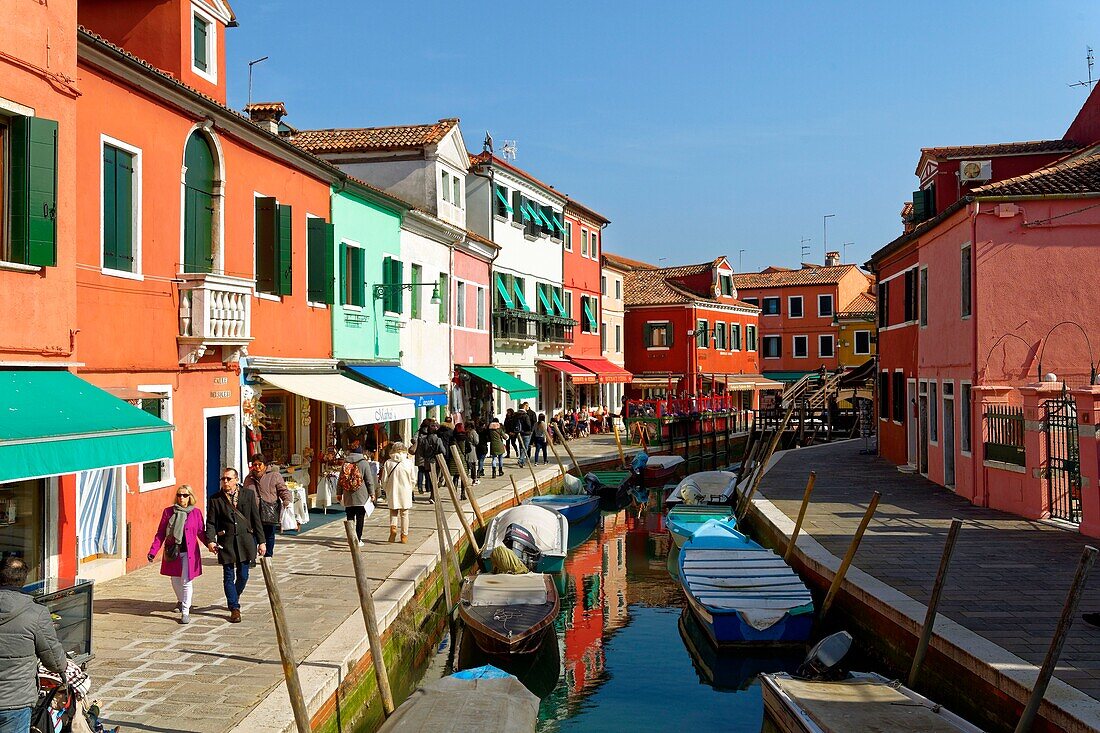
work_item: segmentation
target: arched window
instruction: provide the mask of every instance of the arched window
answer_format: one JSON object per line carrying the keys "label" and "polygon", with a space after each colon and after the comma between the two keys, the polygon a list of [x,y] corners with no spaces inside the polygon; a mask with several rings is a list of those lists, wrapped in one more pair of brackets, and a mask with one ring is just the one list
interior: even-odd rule
{"label": "arched window", "polygon": [[215,269],[214,234],[216,202],[215,193],[215,158],[210,143],[204,135],[197,130],[190,135],[186,144],[184,158],[185,173],[184,178],[184,244],[183,271],[191,273],[209,273]]}

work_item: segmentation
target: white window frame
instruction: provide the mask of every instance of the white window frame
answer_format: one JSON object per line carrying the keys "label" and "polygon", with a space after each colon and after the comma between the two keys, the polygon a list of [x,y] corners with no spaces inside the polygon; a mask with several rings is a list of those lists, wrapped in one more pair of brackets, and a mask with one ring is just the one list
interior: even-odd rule
{"label": "white window frame", "polygon": [[927,328],[929,320],[929,312],[931,305],[928,299],[927,284],[929,277],[928,270],[928,266],[920,266],[917,272],[916,291],[917,289],[917,308],[916,321],[921,329]]}
{"label": "white window frame", "polygon": [[563,246],[564,251],[571,252],[573,251],[572,236],[572,223],[564,218],[564,212],[563,215],[563,223],[565,228],[565,232],[562,236]]}
{"label": "white window frame", "polygon": [[[853,339],[852,346],[854,355],[871,355],[871,330],[860,329],[853,332]],[[859,334],[867,334],[867,351],[860,351],[858,348],[858,338]]]}
{"label": "white window frame", "polygon": [[[358,306],[342,302],[345,296],[344,283],[338,282],[338,289],[337,298],[340,302],[342,310],[350,312],[359,313],[364,311],[373,298],[373,289],[368,287],[364,279],[364,306]],[[366,248],[357,241],[344,238],[342,238],[338,244],[338,253],[340,244],[345,245],[348,249],[354,248],[365,250]],[[340,272],[341,266],[347,272],[346,263],[340,262],[336,262],[336,273]],[[366,278],[366,268],[364,265],[364,278]]]}
{"label": "white window frame", "polygon": [[622,279],[618,277],[614,278],[615,286],[615,297],[618,301],[622,299]]}
{"label": "white window frame", "polygon": [[478,285],[476,288],[477,298],[476,319],[476,331],[486,331],[487,327],[486,316],[487,312],[486,305],[486,297],[487,287]]}
{"label": "white window frame", "polygon": [[[760,352],[763,359],[782,359],[782,337],[779,335],[762,335],[758,336],[759,340]],[[780,346],[780,351],[779,355],[773,356],[768,356],[765,344],[768,339],[776,339]]]}
{"label": "white window frame", "polygon": [[456,298],[455,302],[454,325],[462,328],[466,328],[466,288],[467,282],[455,279],[455,286]]}
{"label": "white window frame", "polygon": [[605,274],[601,274],[600,279],[601,283],[601,287],[600,294],[605,297],[607,296],[607,279]]}
{"label": "white window frame", "polygon": [[622,353],[622,324],[615,324],[615,349],[614,353],[618,354]]}
{"label": "white window frame", "polygon": [[[818,358],[836,358],[836,337],[832,334],[818,334]],[[830,354],[823,354],[822,345],[827,338],[830,345]]]}
{"label": "white window frame", "polygon": [[[218,24],[215,17],[193,2],[191,7],[190,24],[188,28],[190,55],[190,66],[193,73],[213,84],[218,84],[217,72],[219,67],[217,54],[218,42],[217,34]],[[208,27],[207,38],[207,58],[208,70],[204,71],[195,66],[194,20],[196,15],[205,21]]]}
{"label": "white window frame", "polygon": [[[572,291],[563,288],[563,304],[566,308],[568,317],[572,319],[573,311]],[[580,324],[578,323],[578,329]]]}
{"label": "white window frame", "polygon": [[588,248],[589,232],[587,228],[581,227],[581,241],[582,239],[581,255],[584,259],[588,257]]}
{"label": "white window frame", "polygon": [[253,270],[252,274],[253,286],[253,293],[255,298],[277,302],[282,302],[284,296],[269,293],[260,292],[257,287],[258,281],[258,261],[256,256],[258,231],[256,226],[255,205],[257,199],[262,198],[276,198],[276,205],[280,205],[277,197],[271,197],[266,194],[254,190],[254,195],[252,211],[252,221],[253,231],[251,251],[253,262]]}
{"label": "white window frame", "polygon": [[[306,250],[305,265],[305,276],[307,306],[312,308],[327,309],[329,305],[322,302],[308,301],[309,287],[309,277],[308,234],[309,230],[308,223],[308,219],[323,219],[324,217],[307,212],[306,217],[307,221],[305,246]],[[336,272],[333,277],[337,277]]]}
{"label": "white window frame", "polygon": [[441,176],[440,188],[442,201],[447,203],[451,203],[451,195],[450,172],[444,168],[440,168]]}
{"label": "white window frame", "polygon": [[598,255],[596,251],[597,247],[597,230],[590,231],[589,240],[589,258],[593,260],[598,260]]}
{"label": "white window frame", "polygon": [[[808,334],[792,335],[792,349],[791,354],[792,358],[803,359],[809,359],[808,340]],[[801,356],[797,354],[797,344],[800,338],[804,344],[804,352]]]}
{"label": "white window frame", "polygon": [[[739,352],[743,350],[744,346],[744,335],[742,325],[738,323],[731,322],[727,324],[730,349],[731,352]],[[735,343],[733,337],[734,329],[737,329],[738,337],[735,348]]]}
{"label": "white window frame", "polygon": [[[804,307],[804,297],[801,295],[788,296],[788,308],[787,317],[791,319],[799,319],[804,318],[805,314]],[[800,305],[800,315],[794,316],[792,305],[796,300]]]}
{"label": "white window frame", "polygon": [[776,309],[778,310],[774,313],[766,313],[764,307],[764,303],[769,300],[774,300],[778,306],[781,306],[781,302],[782,300],[780,296],[767,296],[762,298],[761,299],[759,305],[761,312],[761,316],[766,317],[778,317],[782,315],[781,307]]}
{"label": "white window frame", "polygon": [[[715,350],[722,352],[728,351],[728,326],[725,322],[719,321],[715,321],[712,333],[713,337],[713,342]],[[720,345],[718,339],[719,327],[721,325],[722,337],[722,342]]]}
{"label": "white window frame", "polygon": [[[818,318],[833,318],[835,315],[835,301],[832,294],[818,294],[817,298]],[[825,298],[829,304],[830,313],[823,313],[822,304]]]}
{"label": "white window frame", "polygon": [[452,174],[452,205],[461,210],[464,209],[464,195],[462,180],[460,176]]}
{"label": "white window frame", "polygon": [[[144,277],[142,267],[142,149],[101,133],[100,138],[100,171],[99,175],[100,191],[99,214],[100,227],[99,250],[99,263],[101,273],[108,276],[143,281]],[[103,217],[103,208],[105,197],[103,151],[109,145],[133,155],[134,166],[132,201],[133,206],[132,217],[133,234],[132,243],[134,272],[130,272],[104,267],[105,225]],[[6,195],[7,191],[0,191],[0,195]]]}
{"label": "white window frame", "polygon": [[[665,327],[666,331],[666,344],[667,342],[667,334],[672,328],[670,320],[665,319],[663,320],[645,321],[645,326],[656,326],[661,325]],[[646,349],[649,351],[668,351],[671,347],[667,345],[658,346],[650,345],[646,345]]]}
{"label": "white window frame", "polygon": [[[174,458],[167,458],[160,461],[164,466],[164,476],[159,482],[147,483],[143,482],[143,467],[145,463],[153,463],[149,461],[137,464],[138,475],[137,480],[139,493],[161,489],[174,485],[176,481],[174,471]],[[141,391],[165,395],[161,402],[163,407],[160,419],[175,425],[173,417],[173,386],[169,384],[140,384],[135,388]],[[172,430],[169,434],[169,438],[173,445],[173,456],[174,454],[174,440],[175,434]]]}

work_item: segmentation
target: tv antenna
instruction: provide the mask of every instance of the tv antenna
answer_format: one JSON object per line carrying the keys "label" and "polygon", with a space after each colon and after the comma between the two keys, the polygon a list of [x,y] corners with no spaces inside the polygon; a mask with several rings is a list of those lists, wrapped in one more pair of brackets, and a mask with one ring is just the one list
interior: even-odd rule
{"label": "tv antenna", "polygon": [[501,150],[504,159],[514,161],[516,158],[518,144],[516,140],[505,140]]}
{"label": "tv antenna", "polygon": [[1090,88],[1097,82],[1093,79],[1092,74],[1094,63],[1094,58],[1093,49],[1089,45],[1086,56],[1088,71],[1088,80],[1070,84],[1067,86],[1074,87],[1086,86]]}
{"label": "tv antenna", "polygon": [[800,258],[800,262],[805,261],[810,252],[811,248],[807,243],[812,241],[812,238],[807,237],[803,237],[800,241],[801,251]]}

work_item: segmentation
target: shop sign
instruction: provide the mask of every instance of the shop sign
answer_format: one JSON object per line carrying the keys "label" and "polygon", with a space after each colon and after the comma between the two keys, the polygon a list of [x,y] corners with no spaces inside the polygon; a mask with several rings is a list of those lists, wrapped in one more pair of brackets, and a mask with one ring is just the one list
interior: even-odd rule
{"label": "shop sign", "polygon": [[394,421],[401,419],[395,409],[386,407],[388,408],[376,408],[374,411],[374,422],[378,423]]}
{"label": "shop sign", "polygon": [[220,391],[211,391],[209,396],[213,399],[227,399],[232,397],[232,392],[228,390],[224,390]]}

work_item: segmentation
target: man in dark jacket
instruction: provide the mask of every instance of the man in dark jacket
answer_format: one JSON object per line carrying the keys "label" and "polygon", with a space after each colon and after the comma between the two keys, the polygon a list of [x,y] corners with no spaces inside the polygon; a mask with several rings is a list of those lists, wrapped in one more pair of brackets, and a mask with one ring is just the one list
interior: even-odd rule
{"label": "man in dark jacket", "polygon": [[[439,435],[439,429],[434,422],[429,425],[427,434],[418,441],[417,458],[423,460],[425,471],[431,476],[437,475],[436,466],[436,456],[445,454],[445,445]],[[428,479],[429,503],[434,503],[434,483]]]}
{"label": "man in dark jacket", "polygon": [[511,408],[508,408],[503,423],[503,429],[507,437],[506,450],[506,457],[511,457],[512,450],[515,449],[518,456],[518,436],[517,427],[518,413]]}
{"label": "man in dark jacket", "polygon": [[239,487],[239,476],[235,469],[227,467],[222,471],[221,490],[209,500],[205,534],[210,539],[209,551],[217,553],[219,563],[223,568],[223,585],[231,623],[239,623],[241,619],[239,599],[247,584],[250,566],[256,562],[257,553],[261,556],[265,554],[264,530],[260,517],[257,495],[252,490]]}
{"label": "man in dark jacket", "polygon": [[524,403],[519,410],[515,413],[516,423],[516,430],[520,439],[520,444],[518,447],[518,463],[519,467],[524,467],[528,458],[533,432],[534,423],[528,415],[527,408],[527,403]]}
{"label": "man in dark jacket", "polygon": [[55,628],[47,608],[34,602],[30,596],[22,592],[28,573],[28,566],[22,558],[8,557],[0,565],[0,731],[24,732],[30,729],[32,712],[38,696],[37,679],[37,664],[40,660],[44,666],[57,673],[63,673],[67,660],[64,650],[57,638]]}

